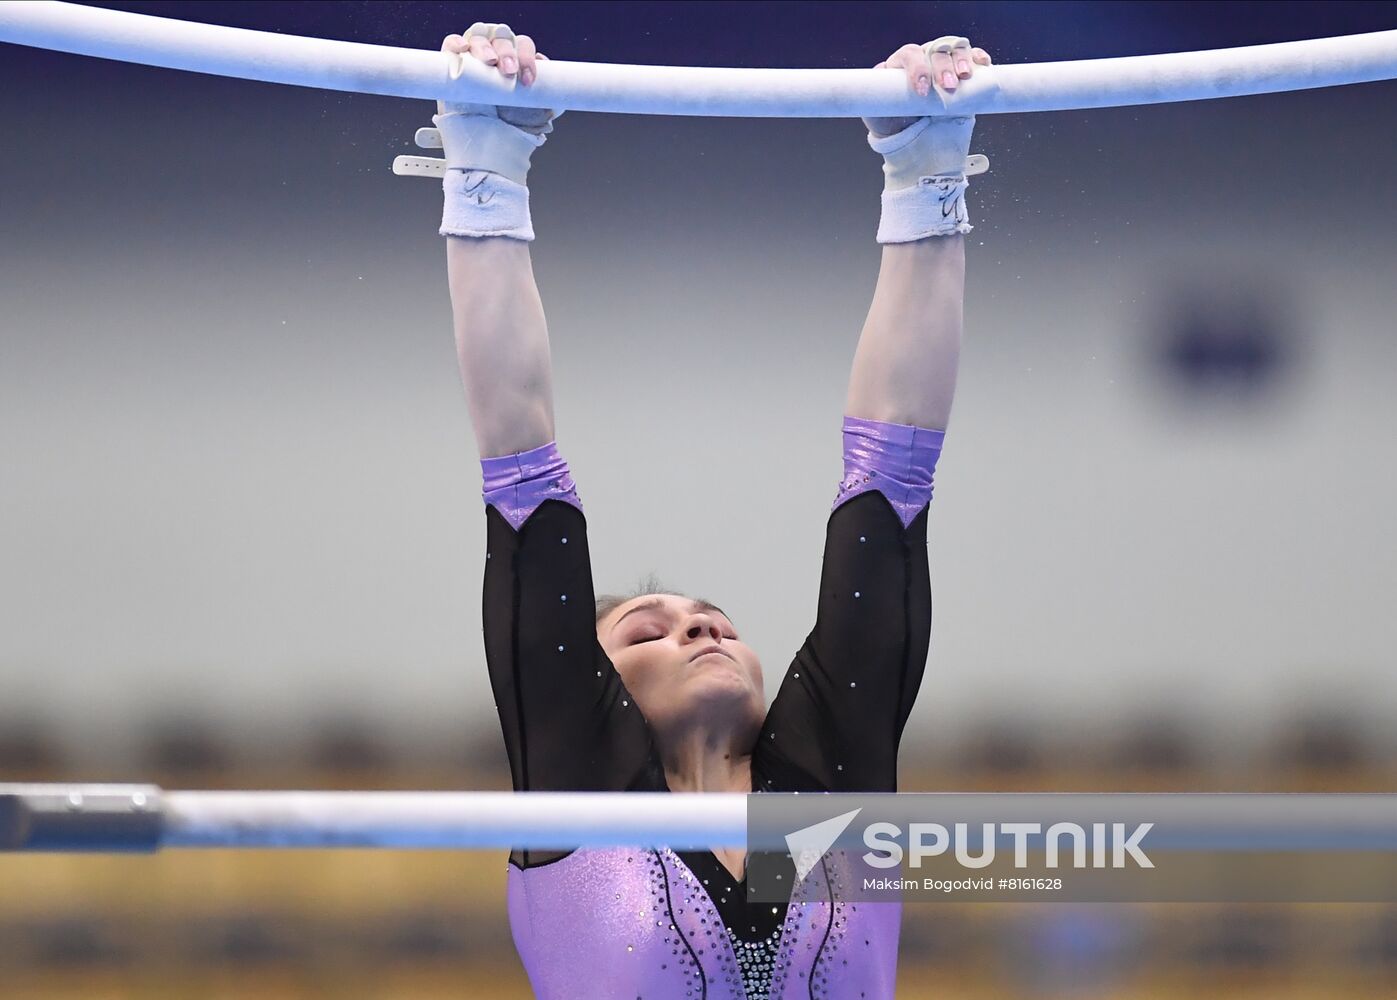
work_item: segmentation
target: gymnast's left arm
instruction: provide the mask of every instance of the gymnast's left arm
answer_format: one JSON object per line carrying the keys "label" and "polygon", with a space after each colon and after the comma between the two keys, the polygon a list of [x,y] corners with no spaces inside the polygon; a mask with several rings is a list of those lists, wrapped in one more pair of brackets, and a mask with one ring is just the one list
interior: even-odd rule
{"label": "gymnast's left arm", "polygon": [[[956,383],[962,333],[965,262],[964,233],[971,231],[965,199],[967,184],[965,169],[974,122],[973,117],[866,119],[869,144],[884,156],[884,188],[877,240],[883,245],[880,273],[853,362],[845,411],[846,416],[932,429],[946,429]],[[990,65],[990,57],[963,38],[948,36],[923,45],[904,45],[877,67],[905,72],[908,86],[925,97],[932,87],[952,94],[962,80],[971,79],[976,65]]]}
{"label": "gymnast's left arm", "polygon": [[[815,626],[789,667],[753,754],[753,774],[761,789],[791,791],[895,791],[899,742],[919,689],[929,649],[932,608],[925,537],[934,475],[955,388],[961,338],[965,232],[970,229],[964,202],[967,157],[973,118],[868,120],[870,145],[885,156],[885,187],[878,241],[884,245],[881,272],[853,364],[843,426],[844,472],[828,523]],[[949,92],[989,58],[962,38],[946,38],[924,46],[906,45],[881,66],[906,72],[909,86],[926,96],[933,85]]]}

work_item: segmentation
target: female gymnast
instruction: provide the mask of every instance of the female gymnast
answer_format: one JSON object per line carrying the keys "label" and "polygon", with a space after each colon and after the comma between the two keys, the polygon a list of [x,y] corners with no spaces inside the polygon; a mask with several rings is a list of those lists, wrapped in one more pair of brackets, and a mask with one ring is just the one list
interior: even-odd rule
{"label": "female gymnast", "polygon": [[[899,739],[918,690],[929,646],[931,605],[925,538],[932,479],[955,388],[962,323],[966,164],[974,118],[866,119],[871,147],[884,156],[881,271],[853,363],[843,425],[844,470],[828,523],[815,624],[767,710],[759,658],[716,604],[668,592],[595,602],[583,505],[555,439],[549,340],[531,265],[527,174],[531,155],[553,129],[552,111],[448,104],[435,117],[446,155],[444,222],[458,356],[481,458],[488,536],[482,619],[488,667],[516,790],[724,792],[895,791]],[[788,856],[790,901],[785,907],[747,903],[745,852],[618,849],[560,852],[514,851],[509,866],[508,907],[513,935],[533,988],[541,998],[888,998],[894,995],[900,905],[845,902],[837,872],[825,862],[799,880]],[[879,66],[903,72],[916,92],[952,91],[990,57],[962,37],[902,46]],[[443,50],[479,60],[529,87],[544,59],[531,39],[500,25],[477,24],[444,40]]]}

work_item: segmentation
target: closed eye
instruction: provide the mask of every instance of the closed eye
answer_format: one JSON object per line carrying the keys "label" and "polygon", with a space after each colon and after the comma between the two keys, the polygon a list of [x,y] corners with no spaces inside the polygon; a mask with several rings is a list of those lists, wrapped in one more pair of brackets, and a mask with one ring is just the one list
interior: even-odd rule
{"label": "closed eye", "polygon": [[[648,642],[657,641],[665,637],[662,635],[658,635],[647,637],[638,637],[629,644],[633,645]],[[723,634],[722,638],[734,641],[738,641],[738,637],[734,634]]]}

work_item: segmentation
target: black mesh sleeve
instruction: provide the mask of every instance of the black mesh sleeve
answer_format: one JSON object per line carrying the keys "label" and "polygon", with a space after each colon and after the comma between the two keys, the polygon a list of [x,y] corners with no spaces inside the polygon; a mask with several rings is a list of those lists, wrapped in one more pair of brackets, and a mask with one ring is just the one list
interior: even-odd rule
{"label": "black mesh sleeve", "polygon": [[596,638],[593,584],[585,517],[575,506],[558,500],[544,500],[517,532],[493,506],[487,506],[487,553],[483,594],[483,625],[487,665],[516,790],[614,791],[664,788],[648,726]]}
{"label": "black mesh sleeve", "polygon": [[754,781],[772,791],[896,791],[899,740],[918,692],[929,649],[931,618],[931,596],[926,547],[927,506],[905,527],[881,492],[866,492],[839,506],[829,517],[819,592],[816,624],[789,667],[753,753]]}

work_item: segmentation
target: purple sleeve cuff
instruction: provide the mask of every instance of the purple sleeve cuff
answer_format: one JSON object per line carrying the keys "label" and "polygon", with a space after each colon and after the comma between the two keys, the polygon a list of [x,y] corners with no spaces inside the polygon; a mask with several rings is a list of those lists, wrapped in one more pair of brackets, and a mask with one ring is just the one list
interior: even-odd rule
{"label": "purple sleeve cuff", "polygon": [[561,456],[554,441],[536,448],[504,456],[482,459],[483,498],[486,505],[493,505],[517,532],[538,507],[547,499],[556,499],[570,504],[582,511],[582,504],[566,461]]}
{"label": "purple sleeve cuff", "polygon": [[942,447],[945,431],[863,419],[845,415],[843,424],[844,476],[831,511],[856,496],[872,490],[882,492],[906,528],[932,498],[934,469]]}

